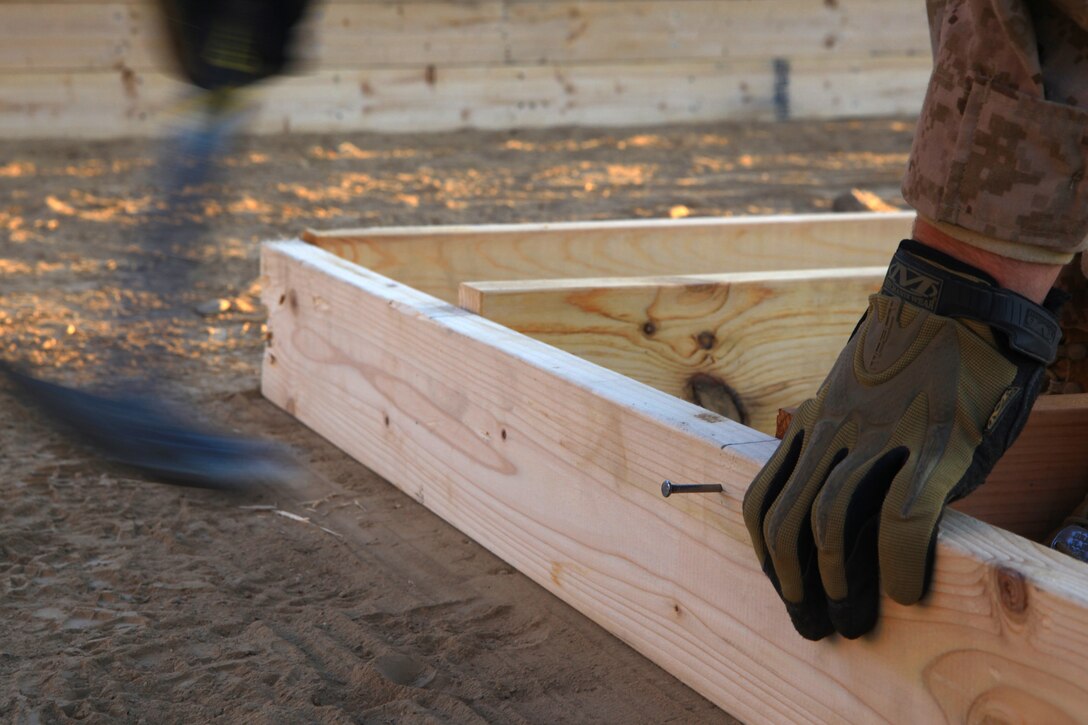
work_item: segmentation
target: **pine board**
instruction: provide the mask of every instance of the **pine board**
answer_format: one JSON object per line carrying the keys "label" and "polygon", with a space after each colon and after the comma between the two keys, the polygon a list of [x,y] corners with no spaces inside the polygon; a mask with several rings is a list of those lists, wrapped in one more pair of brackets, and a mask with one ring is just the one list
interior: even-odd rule
{"label": "pine board", "polygon": [[[431,132],[470,128],[501,129],[573,125],[610,127],[731,120],[764,120],[912,114],[919,108],[929,72],[929,60],[901,59],[860,63],[834,58],[793,67],[784,83],[771,63],[752,61],[680,61],[675,63],[526,66],[379,68],[360,70],[322,70],[277,79],[258,86],[251,95],[256,111],[249,129],[257,133],[359,131],[394,132]],[[0,132],[11,138],[58,136],[94,138],[161,134],[184,85],[175,77],[160,71],[138,71],[120,63],[113,70],[77,73],[25,72],[0,74]]]}
{"label": "pine board", "polygon": [[680,398],[698,403],[702,389],[720,382],[743,414],[740,422],[765,433],[773,434],[779,410],[813,396],[866,307],[868,296],[881,288],[885,266],[856,269],[760,272],[705,275],[510,282],[467,282],[461,286],[460,306],[493,321]]}
{"label": "pine board", "polygon": [[864,213],[660,220],[634,220],[568,223],[354,229],[306,232],[302,238],[343,258],[446,301],[457,303],[459,284],[468,281],[520,281],[538,279],[618,277],[746,272],[822,268],[831,260],[844,267],[887,265],[900,239],[910,236],[914,212],[882,214]]}
{"label": "pine board", "polygon": [[[298,52],[324,70],[394,67],[668,62],[698,60],[849,57],[859,61],[880,57],[929,57],[929,38],[923,10],[892,0],[849,0],[832,4],[799,0],[744,2],[733,0],[585,0],[578,2],[512,2],[508,0],[385,2],[351,2],[333,0],[315,3],[300,38]],[[150,70],[163,60],[164,39],[157,5],[145,2],[76,2],[19,0],[0,3],[0,74],[39,69],[79,72],[112,68],[119,62],[134,70]]]}

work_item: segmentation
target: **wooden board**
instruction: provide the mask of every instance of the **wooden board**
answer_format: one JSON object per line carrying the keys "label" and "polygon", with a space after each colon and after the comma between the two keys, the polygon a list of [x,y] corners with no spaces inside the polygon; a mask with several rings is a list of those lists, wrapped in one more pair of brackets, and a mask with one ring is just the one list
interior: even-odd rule
{"label": "wooden board", "polygon": [[[848,57],[860,62],[870,58],[929,56],[929,37],[923,10],[894,0],[855,0],[833,4],[794,0],[743,2],[732,0],[603,0],[528,2],[506,0],[381,2],[324,1],[313,6],[297,51],[325,71],[381,67],[440,67],[754,59],[768,62],[773,58]],[[113,68],[118,61],[135,70],[149,70],[162,62],[164,42],[158,7],[148,2],[101,1],[93,2],[7,0],[0,4],[0,73],[41,69],[80,72]]]}
{"label": "wooden board", "polygon": [[[907,114],[917,113],[929,74],[928,59],[877,60],[864,64],[832,58],[789,70],[787,84],[771,63],[748,61],[687,61],[652,64],[597,64],[562,66],[526,66],[375,68],[360,70],[321,70],[266,82],[251,94],[257,110],[248,129],[257,133],[354,131],[431,132],[471,128],[502,129],[571,125],[616,127],[723,120],[763,120]],[[118,63],[113,70],[80,73],[28,72],[0,74],[0,132],[11,139],[57,135],[92,138],[162,134],[171,104],[182,94],[180,80],[161,71],[139,71]]]}
{"label": "wooden board", "polygon": [[854,269],[738,273],[712,275],[505,282],[467,282],[461,286],[460,306],[494,321],[670,394],[707,407],[765,433],[773,433],[779,409],[812,397],[867,306],[868,296],[880,289],[886,266]]}
{"label": "wooden board", "polygon": [[6,74],[46,71],[84,72],[123,68],[144,70],[164,62],[165,58],[163,34],[157,8],[149,5],[119,2],[72,3],[38,2],[2,2],[0,6],[0,86]]}
{"label": "wooden board", "polygon": [[6,74],[0,78],[0,135],[10,139],[50,137],[105,138],[162,133],[170,119],[169,108],[188,91],[188,85],[166,75],[138,73],[124,66],[112,71],[89,73],[38,73]]}
{"label": "wooden board", "polygon": [[[465,283],[461,286],[460,306],[495,322],[675,396],[696,403],[769,434],[782,425],[782,410],[813,395],[854,327],[870,293],[879,288],[884,267],[864,270],[823,270],[672,277]],[[1088,395],[1045,396],[1039,400],[1024,433],[991,474],[985,487],[954,506],[965,513],[1033,540],[1043,540],[1088,493],[1088,428]]]}
{"label": "wooden board", "polygon": [[510,62],[505,5],[504,0],[478,0],[474,2],[453,2],[431,1],[404,3],[347,2],[336,0],[315,6],[309,32],[312,48],[307,51],[319,68],[343,70],[380,67],[445,68],[471,66],[499,66]]}
{"label": "wooden board", "polygon": [[457,302],[459,283],[467,281],[670,275],[822,268],[832,259],[846,268],[887,264],[900,239],[910,236],[914,213],[885,214],[861,213],[781,216],[536,224],[355,229],[305,233],[302,238],[339,256],[448,302]]}
{"label": "wooden board", "polygon": [[[744,490],[775,445],[770,438],[299,242],[268,244],[262,252],[265,302],[270,309],[271,346],[265,354],[262,388],[266,396],[544,586],[730,712],[749,722],[828,721],[862,722],[1080,721],[1088,703],[1088,588],[1081,563],[953,511],[943,520],[932,593],[923,606],[902,607],[885,600],[877,633],[858,641],[805,642],[795,634],[781,605],[755,561],[739,509]],[[661,499],[657,488],[665,475],[677,480],[722,481],[724,494]]]}
{"label": "wooden board", "polygon": [[324,67],[350,68],[389,65],[513,64],[519,65],[697,60],[797,58],[840,56],[862,61],[874,57],[929,57],[930,43],[925,14],[917,7],[892,0],[854,0],[834,4],[795,0],[740,2],[733,0],[633,0],[524,1],[376,3],[340,2],[319,6],[313,35],[318,47],[317,56]]}
{"label": "wooden board", "polygon": [[[296,76],[264,83],[251,130],[259,133],[360,131],[411,132],[576,125],[621,126],[690,122],[917,114],[932,66],[923,11],[891,0],[667,0],[585,0],[581,2],[512,0],[331,0],[317,5],[295,35]],[[9,138],[56,136],[102,138],[166,132],[177,84],[158,5],[144,1],[0,1],[0,133]]]}

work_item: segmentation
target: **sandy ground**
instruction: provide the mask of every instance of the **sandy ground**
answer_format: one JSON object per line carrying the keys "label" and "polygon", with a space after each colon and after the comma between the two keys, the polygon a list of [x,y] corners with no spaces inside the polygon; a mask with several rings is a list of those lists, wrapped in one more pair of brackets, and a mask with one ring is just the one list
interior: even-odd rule
{"label": "sandy ground", "polygon": [[[228,174],[195,212],[209,225],[202,233],[175,228],[176,284],[148,289],[130,285],[149,264],[147,212],[162,200],[150,141],[0,143],[0,351],[48,378],[82,386],[116,387],[138,374],[160,380],[166,396],[220,427],[280,441],[294,449],[309,471],[289,488],[263,488],[245,495],[163,485],[102,460],[51,427],[0,384],[0,720],[7,722],[279,722],[716,723],[731,718],[261,398],[258,384],[264,313],[257,300],[257,241],[317,228],[830,211],[834,198],[858,186],[899,207],[898,183],[914,129],[909,118],[857,122],[432,135],[427,137],[323,136],[247,139],[225,159]],[[223,314],[201,315],[195,308],[218,298],[233,303]],[[118,320],[118,307],[137,311]]]}

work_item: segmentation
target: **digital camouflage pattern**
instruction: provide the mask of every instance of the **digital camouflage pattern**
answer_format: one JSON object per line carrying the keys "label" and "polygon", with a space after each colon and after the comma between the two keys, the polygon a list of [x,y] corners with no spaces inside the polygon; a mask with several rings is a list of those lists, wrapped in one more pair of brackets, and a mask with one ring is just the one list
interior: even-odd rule
{"label": "digital camouflage pattern", "polygon": [[929,0],[928,7],[935,62],[903,187],[904,198],[922,215],[941,224],[961,228],[960,239],[1003,255],[1029,261],[1064,263],[1088,245],[1088,182],[1084,181],[1088,164],[1088,3],[1083,0]]}

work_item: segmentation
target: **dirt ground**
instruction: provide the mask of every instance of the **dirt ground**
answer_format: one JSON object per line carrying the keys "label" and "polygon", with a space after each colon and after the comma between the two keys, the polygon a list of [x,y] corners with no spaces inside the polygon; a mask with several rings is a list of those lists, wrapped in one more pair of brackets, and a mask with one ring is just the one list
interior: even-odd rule
{"label": "dirt ground", "polygon": [[[152,289],[129,288],[149,263],[147,213],[162,201],[153,142],[0,142],[0,351],[51,379],[81,386],[118,388],[136,374],[160,379],[167,396],[216,426],[282,442],[293,449],[308,471],[288,488],[264,487],[245,495],[164,485],[107,462],[54,429],[0,383],[0,720],[7,722],[117,722],[708,723],[733,721],[718,709],[264,400],[258,391],[264,312],[258,301],[257,242],[315,228],[727,215],[830,211],[835,198],[856,187],[902,207],[898,186],[914,127],[910,118],[865,121],[671,127],[613,131],[579,130],[398,136],[301,136],[247,138],[225,160],[227,174],[200,206],[206,230],[175,229],[182,263],[176,284]],[[232,304],[225,313],[206,314],[219,298]],[[139,311],[117,321],[118,306]]]}

